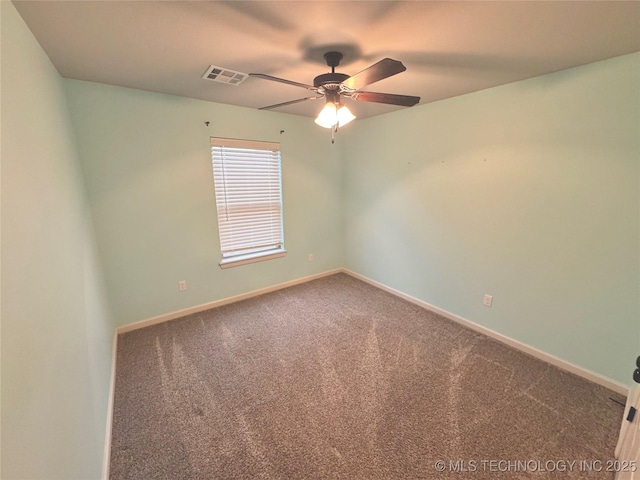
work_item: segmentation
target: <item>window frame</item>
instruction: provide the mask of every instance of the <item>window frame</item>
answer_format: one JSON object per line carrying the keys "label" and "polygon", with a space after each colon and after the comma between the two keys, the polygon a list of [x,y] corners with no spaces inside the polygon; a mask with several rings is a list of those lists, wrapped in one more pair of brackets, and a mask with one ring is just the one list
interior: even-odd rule
{"label": "window frame", "polygon": [[[287,254],[284,245],[284,227],[281,148],[279,142],[272,142],[216,137],[210,137],[212,169],[221,256],[219,264],[222,269],[283,257]],[[251,168],[251,160],[255,160],[253,174],[257,176],[258,184],[247,182],[248,175],[238,173],[238,166]],[[252,246],[244,246],[248,234],[253,238],[260,238],[265,243]],[[236,197],[230,187],[243,188],[243,200]],[[230,221],[229,212],[240,209],[245,210],[244,214],[232,213]],[[248,190],[253,202],[248,204],[246,199]],[[247,205],[259,206],[246,213]],[[230,156],[225,167],[225,153]],[[245,240],[233,240],[234,235]],[[249,216],[246,222],[240,217]],[[277,171],[277,181],[272,177]],[[220,217],[224,210],[226,219]],[[260,225],[252,230],[252,226],[256,227],[256,221]],[[252,186],[261,188],[251,190]]]}

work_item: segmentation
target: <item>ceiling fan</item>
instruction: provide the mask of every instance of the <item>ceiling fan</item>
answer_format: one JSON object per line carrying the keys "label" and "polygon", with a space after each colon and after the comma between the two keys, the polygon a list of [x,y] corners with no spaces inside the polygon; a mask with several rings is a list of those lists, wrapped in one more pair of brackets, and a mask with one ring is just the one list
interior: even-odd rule
{"label": "ceiling fan", "polygon": [[342,102],[341,97],[345,97],[358,101],[380,103],[410,107],[420,102],[420,97],[405,95],[361,91],[360,89],[373,83],[405,71],[406,67],[399,61],[388,58],[383,59],[360,72],[352,76],[341,73],[336,73],[335,69],[343,57],[341,52],[331,51],[324,54],[324,58],[331,69],[331,73],[322,74],[314,78],[313,86],[260,73],[249,73],[249,76],[255,77],[304,88],[315,93],[311,96],[260,108],[262,110],[276,108],[315,99],[326,98],[326,103],[315,121],[320,126],[334,129],[334,131],[356,118]]}

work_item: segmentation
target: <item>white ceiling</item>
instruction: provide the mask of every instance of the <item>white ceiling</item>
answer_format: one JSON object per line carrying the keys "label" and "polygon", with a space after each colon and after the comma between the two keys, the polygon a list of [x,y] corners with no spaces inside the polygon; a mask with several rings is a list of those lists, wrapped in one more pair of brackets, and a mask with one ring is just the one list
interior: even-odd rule
{"label": "white ceiling", "polygon": [[[201,79],[207,67],[212,64],[243,72],[264,73],[311,85],[315,76],[329,71],[321,55],[326,51],[340,49],[346,56],[337,71],[352,75],[386,56],[404,62],[407,71],[365,88],[370,91],[420,96],[423,104],[640,50],[640,2],[604,1],[498,1],[445,2],[439,1],[119,1],[13,1],[16,7],[62,76],[66,77],[255,108],[308,96],[307,90],[251,77],[236,87]],[[402,107],[350,101],[349,106],[359,118],[385,113]],[[309,101],[277,110],[312,117],[321,109],[317,101]]]}

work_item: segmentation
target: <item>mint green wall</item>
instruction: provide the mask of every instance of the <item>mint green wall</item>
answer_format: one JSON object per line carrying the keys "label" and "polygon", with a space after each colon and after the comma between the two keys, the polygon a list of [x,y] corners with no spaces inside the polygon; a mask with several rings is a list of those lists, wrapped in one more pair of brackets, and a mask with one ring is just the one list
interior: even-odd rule
{"label": "mint green wall", "polygon": [[1,311],[2,479],[83,479],[100,478],[103,458],[113,331],[94,242],[92,227],[69,119],[62,80],[11,3],[1,2],[1,140],[1,284],[2,294]]}
{"label": "mint green wall", "polygon": [[[335,148],[331,146],[329,132],[318,128],[311,119],[75,80],[66,80],[66,87],[74,129],[76,133],[112,305],[118,324],[122,325],[246,292],[342,266],[341,195],[341,170]],[[218,267],[220,256],[210,151],[210,135],[281,142],[283,182],[285,243],[287,257],[223,270]],[[187,280],[188,290],[178,292],[178,280]],[[212,83],[211,88],[241,88]],[[307,262],[308,253],[315,253],[315,262]]]}
{"label": "mint green wall", "polygon": [[[630,384],[635,356],[640,354],[640,197],[640,54],[634,54],[353,123],[343,147],[345,194],[345,260],[348,268],[500,333],[625,384]],[[491,309],[482,305],[484,293],[495,296]]]}

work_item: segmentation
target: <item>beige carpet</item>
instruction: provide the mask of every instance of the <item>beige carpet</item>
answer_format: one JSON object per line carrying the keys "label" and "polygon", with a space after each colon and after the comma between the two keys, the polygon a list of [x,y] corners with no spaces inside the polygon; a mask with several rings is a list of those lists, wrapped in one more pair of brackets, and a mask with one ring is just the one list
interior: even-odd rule
{"label": "beige carpet", "polygon": [[612,473],[601,471],[612,458],[623,408],[609,398],[624,402],[624,397],[551,366],[346,275],[339,274],[119,336],[110,473],[111,479],[379,479],[614,478]]}

